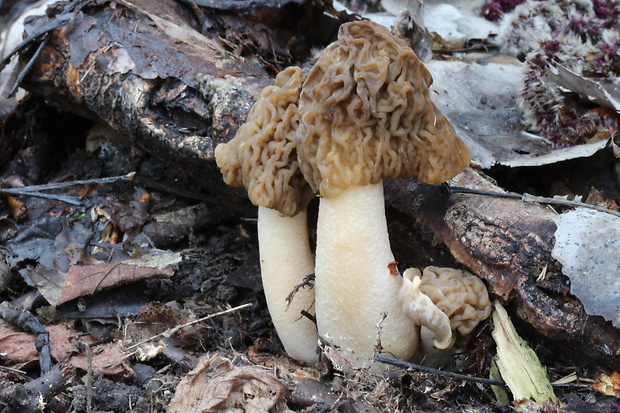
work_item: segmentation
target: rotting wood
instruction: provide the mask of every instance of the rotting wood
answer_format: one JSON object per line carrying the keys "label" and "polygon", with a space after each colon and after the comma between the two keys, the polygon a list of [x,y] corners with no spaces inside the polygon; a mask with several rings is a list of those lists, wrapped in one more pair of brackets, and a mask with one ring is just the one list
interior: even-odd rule
{"label": "rotting wood", "polygon": [[[80,11],[68,25],[55,30],[22,86],[61,109],[107,123],[143,150],[188,172],[213,195],[232,208],[252,213],[253,209],[240,191],[223,184],[213,156],[215,145],[231,139],[261,89],[272,82],[274,63],[288,64],[276,58],[281,52],[257,58],[243,55],[244,42],[235,46],[214,32],[211,38],[198,33],[199,23],[223,30],[222,20],[211,21],[206,13],[198,18],[174,2],[165,0],[154,2],[134,0],[117,2],[115,9],[104,4]],[[555,227],[552,210],[513,199],[494,198],[465,194],[450,194],[445,186],[430,186],[411,181],[396,180],[386,183],[386,196],[394,250],[397,259],[409,265],[456,264],[467,267],[486,281],[494,294],[554,348],[574,350],[617,369],[620,363],[613,349],[620,348],[620,332],[600,317],[587,316],[579,300],[570,295],[566,277],[562,275],[560,264],[551,257]],[[493,191],[502,191],[471,169],[457,178],[453,185]],[[238,30],[246,30],[256,24],[238,17]],[[543,268],[547,270],[545,280],[536,280]]]}
{"label": "rotting wood", "polygon": [[22,412],[28,412],[41,411],[40,406],[49,402],[52,397],[59,393],[67,387],[71,381],[73,374],[69,368],[57,364],[47,372],[36,379],[23,384],[19,383],[9,385],[0,389],[0,403],[4,404],[8,407],[3,408],[1,413]]}
{"label": "rotting wood", "polygon": [[[432,233],[438,243],[446,246],[456,261],[487,281],[493,293],[509,306],[510,310],[539,334],[549,340],[547,344],[562,350],[562,354],[585,357],[591,361],[598,360],[616,368],[620,365],[615,351],[620,345],[620,332],[601,317],[588,315],[579,300],[570,294],[568,278],[562,274],[561,265],[551,255],[556,227],[553,218],[556,213],[549,208],[515,199],[499,198],[468,194],[449,194],[447,188],[439,186],[432,187],[413,181],[395,180],[386,183],[386,198],[390,204],[392,220],[398,221],[404,217],[412,220],[424,231]],[[454,185],[490,191],[503,191],[476,171],[469,169],[452,181]],[[407,254],[402,245],[403,240],[394,239],[393,243],[402,254],[400,259],[415,260],[414,251]],[[547,272],[544,279],[537,279],[543,269]]]}
{"label": "rotting wood", "polygon": [[[104,2],[102,6],[92,6],[75,12],[75,17],[66,25],[51,32],[46,44],[21,86],[62,111],[68,111],[109,125],[138,147],[169,163],[187,171],[215,194],[233,194],[237,201],[243,192],[227,188],[214,165],[213,151],[216,145],[232,138],[261,90],[272,82],[272,75],[290,64],[292,58],[275,40],[275,31],[265,25],[228,11],[184,7],[172,0],[122,0],[113,6]],[[293,11],[298,21],[297,34],[290,28],[278,29],[278,35],[289,34],[288,44],[298,42],[301,35],[310,45],[320,33],[306,30],[327,6],[321,2],[307,2]],[[287,15],[280,10],[261,8],[262,20],[287,20]],[[337,28],[337,21],[333,18],[321,21],[328,36]]]}

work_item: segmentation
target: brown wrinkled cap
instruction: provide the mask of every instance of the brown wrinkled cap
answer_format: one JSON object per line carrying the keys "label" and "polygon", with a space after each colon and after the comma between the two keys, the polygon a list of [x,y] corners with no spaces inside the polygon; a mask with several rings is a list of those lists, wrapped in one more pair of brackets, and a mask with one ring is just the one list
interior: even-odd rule
{"label": "brown wrinkled cap", "polygon": [[298,101],[299,93],[304,77],[300,68],[290,67],[278,74],[274,86],[267,87],[262,91],[259,99],[250,110],[246,122],[239,128],[235,137],[227,143],[218,145],[215,151],[216,162],[227,184],[234,186],[242,186],[246,188],[250,199],[253,204],[277,210],[285,215],[293,216],[305,208],[314,195],[305,179],[299,170],[294,135],[299,122]]}
{"label": "brown wrinkled cap", "polygon": [[470,334],[479,323],[490,316],[492,308],[486,287],[481,279],[468,272],[449,268],[431,267],[424,268],[421,280],[420,291],[429,297],[437,307],[449,317],[452,331],[457,331],[463,336]]}
{"label": "brown wrinkled cap", "polygon": [[470,153],[447,120],[432,103],[428,93],[433,79],[406,41],[396,38],[383,26],[367,21],[346,23],[340,27],[338,39],[324,50],[308,74],[300,96],[300,111],[303,115],[298,130],[298,151],[302,164],[302,171],[311,186],[323,196],[334,196],[351,185],[377,184],[384,179],[417,177],[421,181],[432,184],[444,182],[462,171],[470,163]]}

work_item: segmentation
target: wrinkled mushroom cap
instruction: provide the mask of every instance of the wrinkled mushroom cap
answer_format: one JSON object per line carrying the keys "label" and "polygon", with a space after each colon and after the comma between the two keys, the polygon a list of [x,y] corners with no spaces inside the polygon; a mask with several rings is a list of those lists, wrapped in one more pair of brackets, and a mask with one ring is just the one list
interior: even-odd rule
{"label": "wrinkled mushroom cap", "polygon": [[309,72],[303,85],[299,104],[302,117],[298,130],[298,152],[302,162],[302,172],[314,190],[327,197],[336,195],[351,185],[377,184],[384,179],[417,177],[421,181],[432,184],[444,182],[462,171],[470,162],[469,151],[447,120],[436,108],[430,99],[429,93],[432,77],[406,42],[393,36],[386,27],[367,21],[359,21],[341,25],[337,40],[325,49]]}
{"label": "wrinkled mushroom cap", "polygon": [[420,291],[430,298],[437,307],[449,317],[452,331],[460,333],[462,337],[471,333],[478,324],[490,316],[492,308],[486,287],[478,277],[468,272],[450,268],[431,267],[424,268],[421,280]]}
{"label": "wrinkled mushroom cap", "polygon": [[218,145],[215,152],[216,161],[227,185],[246,187],[250,201],[255,205],[277,210],[287,216],[293,216],[305,208],[314,195],[299,169],[294,138],[295,131],[299,122],[298,101],[299,93],[304,77],[300,68],[290,67],[278,74],[274,86],[267,87],[262,91],[259,99],[251,109],[245,123],[239,128],[235,137],[227,143]]}

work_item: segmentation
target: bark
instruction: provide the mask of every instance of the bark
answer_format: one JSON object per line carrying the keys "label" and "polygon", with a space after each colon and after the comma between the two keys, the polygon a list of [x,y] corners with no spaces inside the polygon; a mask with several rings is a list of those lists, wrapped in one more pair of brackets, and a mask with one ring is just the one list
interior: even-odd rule
{"label": "bark", "polygon": [[[393,223],[405,220],[413,221],[420,232],[432,234],[432,243],[444,246],[456,262],[486,280],[491,292],[538,335],[546,339],[551,348],[561,350],[564,360],[570,355],[576,363],[601,361],[616,370],[620,364],[617,356],[612,350],[620,345],[620,332],[601,317],[587,315],[580,301],[569,293],[569,280],[562,272],[562,265],[550,255],[555,242],[554,233],[557,228],[552,218],[557,214],[547,207],[518,200],[469,194],[450,194],[446,186],[430,186],[414,181],[395,180],[386,183],[386,195]],[[504,191],[485,179],[479,172],[469,169],[453,180],[452,185],[494,192]],[[397,239],[398,233],[393,240],[398,259],[416,262],[415,252],[402,246],[408,239]],[[418,265],[429,264],[418,260]]]}
{"label": "bark", "polygon": [[[255,210],[239,190],[224,185],[214,160],[213,152],[216,145],[232,138],[261,89],[272,82],[273,73],[292,62],[291,56],[274,41],[274,30],[228,10],[210,14],[199,8],[188,9],[172,1],[117,1],[114,7],[106,3],[78,11],[69,24],[53,31],[22,86],[59,108],[109,124],[137,146],[194,176],[200,184],[230,208],[251,213]],[[450,194],[445,186],[429,186],[413,181],[396,180],[385,184],[393,249],[397,260],[408,265],[458,265],[468,268],[487,282],[491,292],[553,349],[570,349],[616,369],[620,368],[620,362],[609,349],[620,348],[620,333],[601,317],[587,316],[579,300],[569,294],[568,281],[551,255],[554,242],[553,212],[544,207],[515,200],[467,194]],[[288,31],[288,46],[309,35],[310,21],[320,14],[312,1],[302,6],[295,3],[293,10],[299,25],[292,27],[290,10],[262,8],[260,14],[282,33]],[[455,185],[495,191],[501,191],[475,171],[469,170],[457,178]],[[545,267],[546,277],[538,279]]]}
{"label": "bark", "polygon": [[[68,24],[50,32],[46,43],[21,85],[63,112],[71,112],[110,125],[134,145],[175,166],[190,172],[198,182],[216,194],[229,193],[213,163],[213,152],[216,145],[232,138],[262,88],[272,83],[273,74],[289,65],[293,57],[275,41],[275,33],[271,28],[233,11],[189,8],[171,0],[128,0],[77,10]],[[290,14],[296,15],[297,26],[292,29],[304,31],[321,9],[313,5],[293,6],[293,10],[261,8],[257,19],[274,22],[291,20]],[[293,30],[283,27],[281,31],[295,39]],[[234,196],[242,196],[240,191],[233,191]],[[40,21],[36,26],[43,26],[48,22]],[[332,22],[325,27],[337,26]]]}

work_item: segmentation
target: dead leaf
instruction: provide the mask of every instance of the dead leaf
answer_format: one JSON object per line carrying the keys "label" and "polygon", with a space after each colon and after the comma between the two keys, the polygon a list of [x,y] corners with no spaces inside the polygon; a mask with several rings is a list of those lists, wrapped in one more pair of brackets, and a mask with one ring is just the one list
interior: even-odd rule
{"label": "dead leaf", "polygon": [[[35,346],[35,335],[18,330],[4,322],[0,322],[0,351],[4,359],[16,363],[27,363],[38,359],[38,353]],[[78,350],[73,340],[81,334],[77,331],[72,329],[65,325],[53,325],[45,327],[49,333],[51,355],[54,360],[58,361],[62,360],[66,363],[84,371],[88,368],[87,357]],[[92,370],[94,374],[115,375],[120,375],[124,377],[129,377],[133,375],[133,371],[128,363],[120,341],[95,346],[96,351],[93,351]],[[83,336],[83,340],[90,344],[97,340],[91,336]]]}
{"label": "dead leaf", "polygon": [[[61,360],[66,359],[66,363],[70,364],[79,369],[87,372],[88,366],[88,360],[84,353],[79,351],[75,343],[74,339],[80,335],[77,331],[72,329],[65,325],[54,325],[46,327],[50,334],[51,352],[52,358],[56,360]],[[124,377],[132,377],[134,373],[126,359],[126,355],[122,349],[123,345],[122,341],[116,340],[117,341],[98,345],[93,348],[92,370],[94,374],[115,375],[120,375]],[[80,338],[90,345],[97,340],[93,337],[89,335]]]}
{"label": "dead leaf", "polygon": [[35,339],[34,335],[21,331],[19,331],[3,320],[0,320],[0,353],[4,360],[8,360],[14,363],[25,363],[37,358],[38,354],[35,345]]}
{"label": "dead leaf", "polygon": [[574,210],[558,215],[554,218],[557,228],[555,232],[555,244],[552,251],[552,256],[562,264],[562,273],[570,279],[570,291],[582,302],[587,313],[591,315],[598,315],[602,316],[616,327],[620,327],[620,317],[618,310],[620,299],[618,292],[620,285],[620,281],[617,276],[617,270],[620,266],[620,258],[617,253],[620,243],[620,218],[602,212],[589,210],[584,208],[578,208]]}
{"label": "dead leaf", "polygon": [[257,366],[237,366],[223,373],[210,374],[209,370],[212,370],[213,358],[203,357],[196,368],[187,375],[177,386],[175,396],[171,402],[169,413],[200,413],[217,412],[232,408],[240,408],[247,413],[258,412],[290,412],[285,403],[285,386],[275,378],[272,372]]}
{"label": "dead leaf", "polygon": [[[473,159],[486,169],[498,164],[511,167],[532,167],[553,164],[569,160],[589,157],[611,145],[613,140],[603,135],[601,139],[576,146],[554,150],[551,144],[541,137],[527,132],[521,120],[522,116],[517,100],[523,76],[523,66],[519,63],[503,64],[491,62],[485,65],[473,65],[465,62],[433,60],[426,65],[434,80],[432,87],[434,103],[453,125],[459,135],[471,150]],[[618,105],[611,88],[604,87],[605,97],[602,88],[600,102],[604,97],[607,102],[606,107]],[[463,86],[454,88],[455,83]]]}
{"label": "dead leaf", "polygon": [[122,263],[115,264],[74,266],[70,269],[63,287],[61,295],[56,303],[51,304],[58,305],[79,297],[86,295],[91,295],[103,289],[108,288],[123,283],[127,283],[149,278],[160,277],[171,277],[174,273],[172,267],[166,267],[162,269],[151,267],[144,267]]}
{"label": "dead leaf", "polygon": [[557,64],[546,69],[544,77],[548,80],[581,96],[582,98],[596,103],[603,107],[613,108],[616,111],[620,111],[620,102],[617,98],[619,94],[617,86],[608,82],[603,82],[583,76],[575,72],[564,66]]}
{"label": "dead leaf", "polygon": [[127,260],[119,263],[91,265],[72,265],[67,274],[52,268],[41,265],[35,270],[30,272],[29,276],[46,299],[54,307],[76,298],[94,294],[104,289],[123,284],[150,278],[168,278],[174,274],[173,266],[179,263],[182,255],[174,253],[164,253],[162,254],[146,254],[137,259]]}

